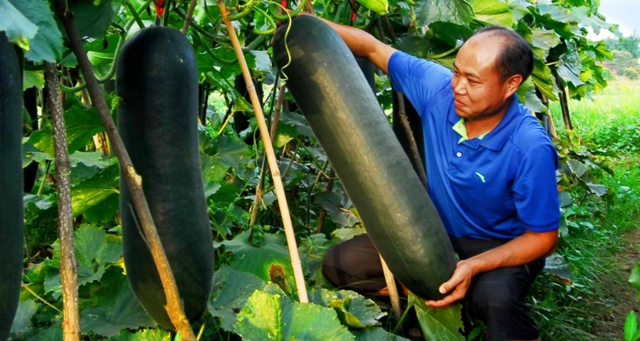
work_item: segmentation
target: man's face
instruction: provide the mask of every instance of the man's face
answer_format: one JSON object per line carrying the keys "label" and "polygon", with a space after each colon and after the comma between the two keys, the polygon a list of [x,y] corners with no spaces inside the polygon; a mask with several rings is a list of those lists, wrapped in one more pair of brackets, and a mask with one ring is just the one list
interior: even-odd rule
{"label": "man's face", "polygon": [[454,105],[457,114],[469,120],[489,117],[501,112],[505,105],[506,101],[518,87],[513,81],[513,76],[506,80],[502,81],[494,65],[497,56],[502,51],[501,38],[485,34],[474,37],[463,45],[457,54],[454,64],[454,75],[451,82],[454,93]]}

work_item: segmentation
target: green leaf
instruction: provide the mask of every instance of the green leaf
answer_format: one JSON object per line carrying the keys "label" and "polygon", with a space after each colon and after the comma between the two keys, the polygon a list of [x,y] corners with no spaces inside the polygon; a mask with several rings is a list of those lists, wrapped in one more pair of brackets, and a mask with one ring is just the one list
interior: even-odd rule
{"label": "green leaf", "polygon": [[10,333],[11,337],[10,339],[23,339],[34,331],[31,325],[31,319],[35,314],[39,305],[35,301],[31,300],[26,300],[19,303],[13,322]]}
{"label": "green leaf", "polygon": [[219,147],[219,152],[213,156],[216,157],[224,164],[235,169],[244,168],[252,159],[252,155],[247,145],[239,140],[224,135],[219,137],[216,141]]}
{"label": "green leaf", "polygon": [[72,207],[73,216],[75,217],[101,204],[100,209],[106,215],[115,213],[118,208],[119,202],[119,165],[115,164],[106,168],[94,176],[81,182],[71,189]]}
{"label": "green leaf", "polygon": [[534,112],[546,112],[547,108],[544,104],[538,97],[535,90],[535,87],[532,80],[530,78],[521,85],[517,91],[518,98],[520,102],[525,105],[528,109]]}
{"label": "green leaf", "polygon": [[266,284],[263,280],[252,274],[235,270],[229,266],[225,266],[215,272],[214,279],[213,290],[208,307],[208,311],[212,316],[221,318],[221,329],[232,332],[236,320],[237,314],[244,306],[249,297],[257,290],[263,290]]}
{"label": "green leaf", "polygon": [[171,333],[160,329],[146,329],[133,333],[126,330],[121,332],[117,337],[110,338],[109,341],[171,341]]}
{"label": "green leaf", "polygon": [[[86,109],[77,99],[70,99],[73,105],[65,111],[64,117],[67,136],[68,150],[69,154],[72,154],[81,148],[85,147],[95,134],[105,130],[95,108]],[[40,150],[46,153],[51,157],[55,157],[55,151],[53,135],[51,127],[47,127],[43,129],[33,132],[28,141]],[[76,96],[68,96],[72,98]]]}
{"label": "green leaf", "polygon": [[115,14],[114,8],[116,11],[120,6],[120,1],[116,0],[68,0],[67,2],[71,11],[74,13],[74,23],[81,37],[86,37],[98,39],[104,36]]}
{"label": "green leaf", "polygon": [[370,327],[364,329],[353,331],[353,333],[356,337],[356,341],[373,341],[371,340],[380,341],[410,341],[407,339],[402,337],[388,332],[380,327]]}
{"label": "green leaf", "polygon": [[310,137],[314,137],[314,135],[305,118],[305,117],[299,114],[292,112],[283,111],[280,115],[280,120],[278,125],[278,129],[280,127],[280,123],[288,126],[295,127],[298,134],[304,136]]}
{"label": "green leaf", "polygon": [[251,235],[251,231],[243,231],[230,241],[225,241],[220,244],[225,245],[225,250],[233,254],[229,264],[235,269],[253,274],[265,281],[271,281],[285,287],[283,290],[288,291],[294,287],[293,273],[288,250],[285,244],[284,238],[270,234],[264,234],[264,239],[259,247],[252,246],[249,240]]}
{"label": "green leaf", "polygon": [[471,0],[471,2],[476,19],[494,25],[510,27],[514,24],[514,17],[509,6],[506,2],[498,0]]}
{"label": "green leaf", "polygon": [[[25,50],[29,50],[30,46],[29,41],[37,35],[38,27],[19,10],[15,6],[12,2],[20,2],[15,0],[0,0],[0,13],[2,13],[2,20],[0,20],[0,32],[5,31],[9,40],[9,41],[16,44]],[[35,0],[31,0],[32,3]]]}
{"label": "green leaf", "polygon": [[320,204],[326,210],[333,221],[338,224],[345,227],[349,227],[353,226],[359,222],[359,221],[355,215],[349,211],[345,210],[342,205],[342,199],[340,194],[335,192],[321,192],[316,195],[314,200],[316,204]]}
{"label": "green leaf", "polygon": [[531,76],[536,86],[540,91],[544,95],[551,100],[557,100],[556,93],[556,88],[553,76],[548,66],[542,61],[536,58],[534,64],[534,68],[533,72]]}
{"label": "green leaf", "polygon": [[323,288],[316,288],[309,291],[309,301],[318,305],[334,309],[342,323],[350,328],[362,328],[376,326],[380,325],[379,319],[387,315],[381,311],[379,306],[371,300],[355,292],[347,290],[333,291]]}
{"label": "green leaf", "polygon": [[245,340],[250,341],[273,340],[279,341],[300,340],[310,341],[355,340],[354,336],[339,322],[335,312],[331,309],[321,307],[312,303],[303,304],[292,302],[288,297],[276,294],[270,294],[257,290],[249,299],[240,313],[235,327],[238,334]]}
{"label": "green leaf", "polygon": [[44,88],[45,81],[44,79],[44,75],[42,71],[37,71],[23,70],[23,89],[25,90],[35,86],[39,89]]}
{"label": "green leaf", "polygon": [[624,333],[625,341],[636,341],[635,337],[638,330],[638,324],[636,316],[634,311],[632,309],[627,316],[624,326]]}
{"label": "green leaf", "polygon": [[581,73],[583,65],[575,43],[568,41],[566,44],[567,50],[561,57],[558,66],[558,73],[563,79],[571,84],[576,87],[584,84],[581,78]]}
{"label": "green leaf", "polygon": [[640,262],[637,262],[632,271],[630,276],[629,281],[636,290],[638,300],[640,300]]}
{"label": "green leaf", "polygon": [[34,62],[40,62],[44,60],[54,62],[60,58],[63,50],[62,34],[59,30],[53,15],[53,11],[50,9],[47,1],[37,0],[10,0],[19,11],[27,18],[39,28],[34,37],[29,42],[29,48],[25,54],[25,58]]}
{"label": "green leaf", "polygon": [[423,300],[411,293],[409,298],[410,304],[412,304],[416,310],[418,319],[426,340],[451,341],[464,341],[464,337],[457,331],[463,328],[461,311],[462,307],[460,304],[454,304],[450,306],[442,308],[431,308],[426,305]]}
{"label": "green leaf", "polygon": [[366,8],[372,11],[382,15],[386,14],[388,10],[388,1],[386,0],[356,0]]}
{"label": "green leaf", "polygon": [[23,198],[25,210],[26,209],[30,208],[31,205],[35,207],[39,210],[46,210],[52,207],[53,203],[42,197],[35,195],[31,194],[26,194]]}
{"label": "green leaf", "polygon": [[81,163],[89,167],[95,167],[103,169],[110,165],[114,164],[116,160],[115,158],[106,158],[102,152],[82,152],[78,151],[70,155],[69,157],[71,165],[73,168],[77,167],[78,163]]}
{"label": "green leaf", "polygon": [[28,339],[27,341],[63,341],[62,335],[62,331],[61,320],[56,320],[58,321],[54,321],[53,325],[43,331],[42,331]]}
{"label": "green leaf", "polygon": [[135,297],[127,279],[122,273],[120,267],[110,267],[111,271],[109,275],[112,280],[101,281],[101,286],[91,295],[96,304],[81,311],[80,318],[81,329],[84,333],[91,331],[99,335],[108,337],[118,335],[120,331],[126,328],[134,329],[140,327],[152,327],[156,324],[148,315]]}
{"label": "green leaf", "polygon": [[361,234],[366,233],[366,230],[361,226],[357,226],[353,227],[343,228],[338,228],[331,233],[336,237],[343,241],[348,240],[352,238]]}
{"label": "green leaf", "polygon": [[467,0],[419,0],[414,9],[417,20],[416,25],[420,27],[428,26],[437,21],[451,22],[464,25],[470,23],[474,16],[473,8]]}

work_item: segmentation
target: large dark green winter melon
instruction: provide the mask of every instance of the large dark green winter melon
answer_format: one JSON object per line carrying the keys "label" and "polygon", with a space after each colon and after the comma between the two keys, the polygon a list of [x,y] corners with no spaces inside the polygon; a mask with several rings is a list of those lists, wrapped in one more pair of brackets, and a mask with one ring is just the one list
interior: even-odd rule
{"label": "large dark green winter melon", "polygon": [[18,304],[22,274],[23,245],[24,237],[23,189],[22,150],[22,75],[19,61],[14,45],[9,42],[4,32],[0,32],[0,237],[0,340],[6,340],[10,331]]}
{"label": "large dark green winter melon", "polygon": [[[118,109],[118,128],[135,168],[142,178],[143,189],[182,298],[186,315],[192,321],[198,318],[206,307],[211,292],[214,261],[212,238],[205,199],[199,158],[197,125],[198,103],[198,75],[194,51],[187,38],[179,30],[163,27],[149,27],[138,32],[125,43],[117,62],[117,95],[123,99]],[[166,301],[163,289],[155,264],[132,215],[133,204],[123,176],[121,173],[121,207],[124,257],[128,277],[136,296],[153,319],[163,328],[174,329],[164,308]]]}
{"label": "large dark green winter melon", "polygon": [[[304,16],[294,19],[287,40],[292,62],[284,71],[288,77],[288,87],[329,159],[344,187],[363,220],[371,239],[397,278],[414,293],[426,299],[441,298],[438,287],[449,278],[455,268],[454,253],[439,216],[422,184],[384,116],[378,103],[350,51],[341,39],[332,29],[315,17]],[[277,65],[283,67],[289,60],[284,44],[285,28],[281,28],[277,33],[274,42],[274,54]]]}

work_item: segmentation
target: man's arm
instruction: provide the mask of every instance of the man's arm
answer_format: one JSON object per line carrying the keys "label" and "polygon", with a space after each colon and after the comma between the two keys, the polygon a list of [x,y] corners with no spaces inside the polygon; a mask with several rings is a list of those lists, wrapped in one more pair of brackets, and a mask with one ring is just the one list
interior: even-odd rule
{"label": "man's arm", "polygon": [[[388,73],[388,62],[391,56],[396,50],[380,41],[368,33],[357,28],[334,23],[328,20],[317,17],[327,24],[338,33],[352,52],[357,56],[366,58],[378,68],[385,73]],[[301,15],[311,15],[302,12]]]}
{"label": "man's arm", "polygon": [[474,276],[480,273],[490,271],[498,268],[505,267],[519,266],[528,263],[537,259],[551,255],[555,250],[558,238],[558,230],[546,232],[535,232],[527,230],[522,236],[518,237],[503,245],[462,261],[458,262],[457,267],[450,280],[441,285],[440,293],[451,293],[440,301],[426,301],[427,305],[434,307],[443,307],[463,298],[464,298]]}

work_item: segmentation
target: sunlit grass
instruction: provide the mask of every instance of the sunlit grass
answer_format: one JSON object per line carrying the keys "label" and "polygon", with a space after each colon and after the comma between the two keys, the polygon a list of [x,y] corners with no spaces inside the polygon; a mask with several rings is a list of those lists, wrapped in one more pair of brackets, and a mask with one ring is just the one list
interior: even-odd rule
{"label": "sunlit grass", "polygon": [[[571,100],[569,104],[570,115],[573,125],[582,141],[593,146],[606,147],[615,151],[630,154],[640,152],[640,83],[635,81],[623,80],[610,81],[608,87],[594,96],[593,100],[585,99],[580,101]],[[564,134],[564,124],[559,103],[554,101],[550,106],[554,122],[560,135]]]}

